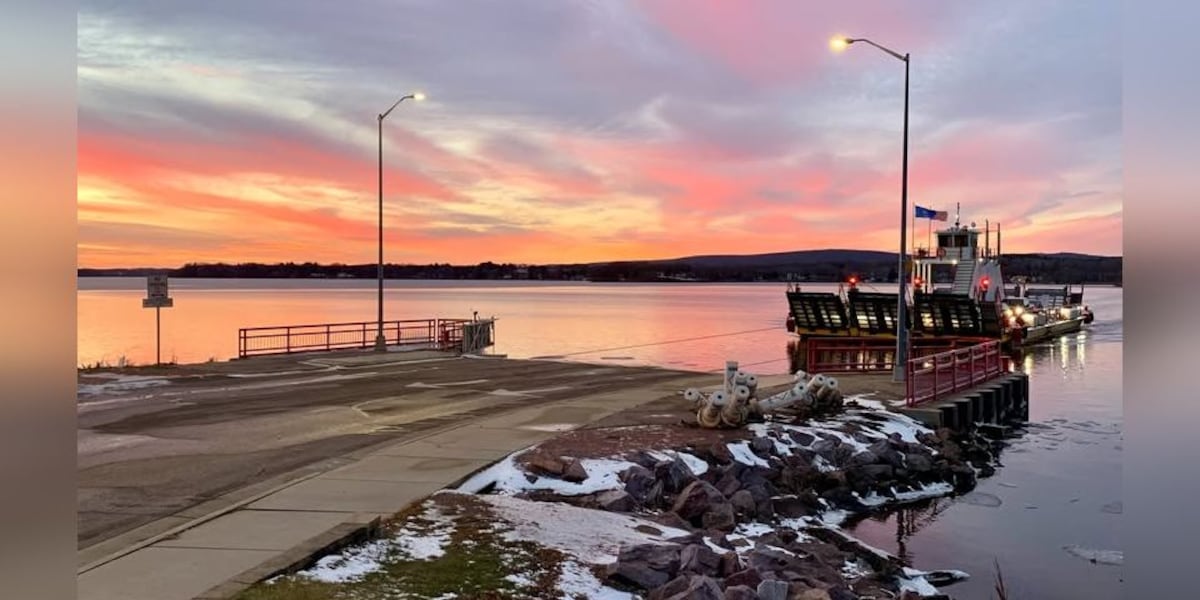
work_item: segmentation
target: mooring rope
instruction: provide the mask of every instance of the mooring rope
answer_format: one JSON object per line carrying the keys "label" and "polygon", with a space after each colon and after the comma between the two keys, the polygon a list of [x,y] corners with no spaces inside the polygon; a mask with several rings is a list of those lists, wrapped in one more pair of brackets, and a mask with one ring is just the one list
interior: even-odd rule
{"label": "mooring rope", "polygon": [[726,337],[771,331],[778,331],[778,327],[765,328],[735,332],[716,334],[673,340],[610,348],[599,349],[561,354],[556,356],[565,357],[632,349],[679,343],[689,342],[715,338]]}

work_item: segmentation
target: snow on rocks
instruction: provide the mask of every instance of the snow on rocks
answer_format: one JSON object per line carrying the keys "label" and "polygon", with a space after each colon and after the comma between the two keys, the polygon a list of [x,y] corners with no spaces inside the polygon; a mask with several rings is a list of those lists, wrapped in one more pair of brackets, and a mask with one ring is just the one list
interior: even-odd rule
{"label": "snow on rocks", "polygon": [[492,486],[497,493],[512,494],[537,490],[549,491],[564,496],[586,495],[604,491],[621,489],[623,485],[619,477],[620,472],[636,465],[630,461],[610,459],[583,459],[579,461],[588,476],[580,482],[574,482],[554,477],[540,476],[529,474],[518,466],[516,462],[521,453],[510,455],[502,461],[478,473],[459,486],[456,490],[467,493],[477,493]]}

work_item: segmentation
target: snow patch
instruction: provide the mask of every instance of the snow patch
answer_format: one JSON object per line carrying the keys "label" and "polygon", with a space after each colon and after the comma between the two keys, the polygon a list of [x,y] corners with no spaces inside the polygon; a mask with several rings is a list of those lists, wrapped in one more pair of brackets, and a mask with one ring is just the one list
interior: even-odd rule
{"label": "snow patch", "polygon": [[582,508],[564,504],[537,502],[502,495],[485,495],[476,497],[489,505],[497,517],[512,527],[503,537],[511,541],[529,541],[567,553],[586,563],[595,564],[606,564],[614,562],[620,547],[650,543],[670,544],[670,539],[689,535],[685,531],[660,525],[644,519],[618,513]]}
{"label": "snow patch", "polygon": [[903,577],[897,577],[898,586],[901,592],[908,591],[913,591],[923,597],[928,596],[935,596],[940,594],[939,590],[931,584],[924,578],[924,577],[919,576],[911,578]]}
{"label": "snow patch", "polygon": [[676,458],[682,459],[691,473],[696,476],[700,476],[708,471],[709,467],[707,462],[689,453],[672,450],[654,450],[647,453],[658,460],[672,460]]}
{"label": "snow patch", "polygon": [[636,596],[603,585],[587,567],[569,559],[561,564],[561,573],[558,583],[558,588],[564,598],[571,598],[582,597],[597,600],[633,600]]}
{"label": "snow patch", "polygon": [[338,583],[355,581],[370,573],[377,571],[381,568],[381,562],[388,553],[390,545],[388,539],[373,541],[361,546],[346,549],[340,553],[323,557],[311,568],[297,573],[298,576],[326,583]]}
{"label": "snow patch", "polygon": [[759,466],[769,468],[769,463],[756,455],[750,450],[749,442],[728,443],[727,446],[735,461],[751,466]]}

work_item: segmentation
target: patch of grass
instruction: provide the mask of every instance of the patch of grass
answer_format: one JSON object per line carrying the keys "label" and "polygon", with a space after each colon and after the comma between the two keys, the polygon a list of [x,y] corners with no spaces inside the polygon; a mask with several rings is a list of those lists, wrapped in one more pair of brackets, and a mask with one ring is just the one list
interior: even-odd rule
{"label": "patch of grass", "polygon": [[[355,581],[336,583],[320,582],[298,575],[280,577],[270,583],[259,583],[239,595],[237,600],[364,600],[378,598],[433,598],[452,593],[459,599],[500,599],[559,596],[556,590],[564,555],[531,542],[505,540],[503,523],[482,503],[470,496],[438,495],[422,504],[423,510],[434,506],[450,520],[452,529],[441,556],[425,560],[415,560],[393,547],[380,561],[381,568]],[[445,521],[426,517],[428,510],[409,511],[382,529],[381,537],[386,538],[413,531],[423,535],[446,529]],[[516,582],[506,578],[517,573],[526,581]]]}

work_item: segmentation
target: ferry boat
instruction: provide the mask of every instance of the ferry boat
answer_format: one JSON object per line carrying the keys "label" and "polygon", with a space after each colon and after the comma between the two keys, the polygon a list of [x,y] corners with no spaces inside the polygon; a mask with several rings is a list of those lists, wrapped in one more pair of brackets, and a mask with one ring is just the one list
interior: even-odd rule
{"label": "ferry boat", "polygon": [[[954,225],[936,232],[936,248],[917,248],[906,266],[911,278],[905,301],[912,347],[951,347],[994,339],[1011,349],[1076,332],[1095,319],[1091,309],[1083,303],[1083,288],[1071,286],[1031,288],[1023,278],[1015,278],[1006,289],[1001,269],[1000,232],[996,227],[996,251],[992,253],[989,226],[982,233],[974,223],[964,227],[956,218]],[[810,338],[848,338],[889,340],[894,344],[898,308],[897,293],[863,292],[857,277],[852,277],[835,292],[812,292],[789,284],[787,329],[798,336],[802,344]],[[935,279],[949,279],[950,285],[934,285]],[[979,243],[981,234],[985,236],[983,247]]]}

